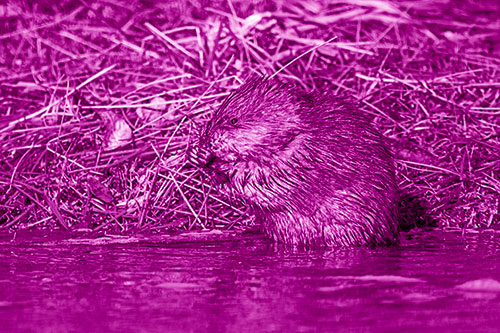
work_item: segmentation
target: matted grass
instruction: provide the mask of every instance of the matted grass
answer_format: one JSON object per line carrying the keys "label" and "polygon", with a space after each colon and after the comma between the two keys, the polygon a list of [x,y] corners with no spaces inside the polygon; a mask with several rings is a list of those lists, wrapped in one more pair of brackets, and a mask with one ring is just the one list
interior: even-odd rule
{"label": "matted grass", "polygon": [[359,101],[364,111],[372,115],[375,123],[391,143],[398,160],[398,172],[409,226],[428,223],[464,228],[495,228],[499,227],[500,41],[500,5],[494,1],[385,1],[381,0],[291,1],[139,2],[109,0],[89,2],[82,1],[40,2],[11,1],[0,6],[0,225],[4,228],[89,228],[114,232],[243,227],[252,222],[244,207],[222,197],[204,181],[201,170],[186,163],[185,153],[199,129],[227,94],[253,73],[272,74],[297,57],[332,37],[337,39],[299,58],[278,74],[282,79],[296,82],[305,89],[350,94]]}

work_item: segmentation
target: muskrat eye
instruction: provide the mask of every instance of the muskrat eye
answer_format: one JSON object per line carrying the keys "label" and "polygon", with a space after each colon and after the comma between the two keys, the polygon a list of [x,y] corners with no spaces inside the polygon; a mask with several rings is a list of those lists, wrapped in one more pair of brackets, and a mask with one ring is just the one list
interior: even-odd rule
{"label": "muskrat eye", "polygon": [[232,125],[235,125],[238,121],[238,119],[236,118],[232,118],[230,121]]}

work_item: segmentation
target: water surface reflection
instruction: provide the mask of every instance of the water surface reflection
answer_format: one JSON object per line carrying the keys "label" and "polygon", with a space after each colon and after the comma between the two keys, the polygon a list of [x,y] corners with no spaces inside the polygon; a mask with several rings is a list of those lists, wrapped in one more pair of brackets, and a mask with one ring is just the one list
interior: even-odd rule
{"label": "water surface reflection", "polygon": [[400,246],[387,248],[363,248],[302,252],[278,251],[267,241],[257,236],[245,240],[172,244],[141,242],[132,244],[82,245],[4,242],[0,248],[0,331],[127,331],[131,332],[182,331],[330,331],[334,329],[361,331],[383,330],[412,331],[430,330],[435,331],[495,331],[500,321],[500,237],[494,233],[462,235],[458,232],[426,231],[407,235]]}

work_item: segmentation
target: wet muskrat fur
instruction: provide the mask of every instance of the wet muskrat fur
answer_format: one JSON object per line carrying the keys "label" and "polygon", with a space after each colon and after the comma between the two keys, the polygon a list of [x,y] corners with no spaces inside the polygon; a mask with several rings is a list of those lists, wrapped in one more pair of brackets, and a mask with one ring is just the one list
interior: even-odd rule
{"label": "wet muskrat fur", "polygon": [[292,85],[279,82],[274,79],[259,78],[247,82],[225,100],[201,133],[194,155],[198,164],[205,167],[222,192],[242,199],[251,209],[264,232],[275,241],[295,246],[318,247],[389,244],[398,242],[398,197],[393,156],[382,138],[365,115],[344,98],[306,93]]}

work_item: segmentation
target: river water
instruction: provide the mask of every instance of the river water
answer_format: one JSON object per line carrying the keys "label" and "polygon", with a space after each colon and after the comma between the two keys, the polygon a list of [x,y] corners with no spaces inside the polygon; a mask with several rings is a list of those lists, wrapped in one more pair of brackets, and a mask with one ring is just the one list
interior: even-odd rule
{"label": "river water", "polygon": [[268,241],[257,235],[238,236],[234,239],[182,241],[168,242],[144,239],[114,242],[42,239],[21,241],[12,234],[2,234],[0,245],[0,332],[275,332],[343,331],[348,332],[458,332],[500,332],[500,234],[495,232],[465,233],[433,230],[404,234],[401,245],[392,247],[341,249],[329,251],[293,251],[277,249]]}

